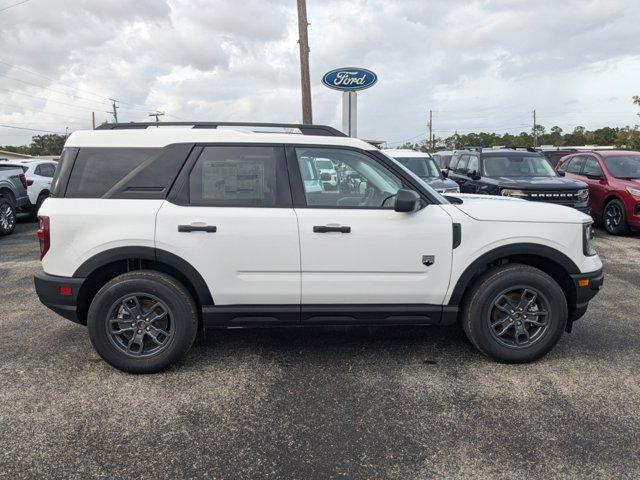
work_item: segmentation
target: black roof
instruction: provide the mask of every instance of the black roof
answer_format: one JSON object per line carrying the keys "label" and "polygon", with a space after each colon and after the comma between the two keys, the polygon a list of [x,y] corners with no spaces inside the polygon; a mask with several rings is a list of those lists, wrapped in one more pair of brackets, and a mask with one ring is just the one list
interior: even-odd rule
{"label": "black roof", "polygon": [[174,126],[179,126],[190,127],[194,129],[215,129],[219,127],[246,127],[253,128],[257,127],[262,128],[288,128],[297,129],[304,135],[333,136],[344,137],[348,135],[332,127],[323,125],[299,124],[275,123],[237,122],[131,122],[129,123],[106,123],[96,127],[96,130],[144,129],[151,127]]}

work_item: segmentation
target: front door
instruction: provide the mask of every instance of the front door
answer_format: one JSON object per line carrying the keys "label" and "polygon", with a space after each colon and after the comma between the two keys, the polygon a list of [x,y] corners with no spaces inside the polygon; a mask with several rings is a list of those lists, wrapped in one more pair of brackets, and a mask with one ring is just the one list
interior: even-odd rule
{"label": "front door", "polygon": [[[296,198],[296,212],[300,232],[303,318],[305,322],[305,310],[331,305],[342,306],[344,311],[360,308],[365,311],[368,305],[439,305],[443,302],[449,282],[452,250],[452,219],[439,205],[431,204],[414,213],[399,213],[394,211],[394,194],[403,186],[403,180],[380,160],[362,151],[348,149],[302,146],[291,150],[294,161],[301,174],[300,180],[293,174],[294,191],[303,191],[302,203]],[[315,166],[315,158],[330,159],[337,174],[337,189],[323,186]]]}
{"label": "front door", "polygon": [[297,221],[292,205],[283,147],[241,145],[237,146],[206,146],[195,163],[183,188],[187,190],[180,204],[165,201],[157,214],[156,233],[156,248],[175,254],[188,262],[198,270],[209,288],[216,306],[233,305],[300,305],[300,256]]}

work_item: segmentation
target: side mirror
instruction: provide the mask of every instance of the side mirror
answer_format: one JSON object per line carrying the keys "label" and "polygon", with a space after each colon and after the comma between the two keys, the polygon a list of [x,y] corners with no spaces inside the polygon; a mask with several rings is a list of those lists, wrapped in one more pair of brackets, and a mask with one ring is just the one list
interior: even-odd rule
{"label": "side mirror", "polygon": [[418,193],[412,190],[404,188],[398,190],[396,195],[394,211],[399,212],[414,212],[420,209],[422,205],[420,197]]}
{"label": "side mirror", "polygon": [[321,173],[320,178],[321,181],[331,181],[331,174],[324,172],[325,173]]}
{"label": "side mirror", "polygon": [[586,174],[586,176],[588,179],[595,180],[604,180],[604,176],[599,174]]}
{"label": "side mirror", "polygon": [[565,176],[565,172],[560,170],[558,170],[557,173],[559,176],[563,177]]}
{"label": "side mirror", "polygon": [[467,172],[467,176],[471,178],[473,180],[478,180],[482,177],[476,172],[478,171],[474,170],[470,172]]}
{"label": "side mirror", "polygon": [[449,169],[447,168],[445,168],[441,170],[441,175],[442,173],[443,178],[448,178],[449,173]]}

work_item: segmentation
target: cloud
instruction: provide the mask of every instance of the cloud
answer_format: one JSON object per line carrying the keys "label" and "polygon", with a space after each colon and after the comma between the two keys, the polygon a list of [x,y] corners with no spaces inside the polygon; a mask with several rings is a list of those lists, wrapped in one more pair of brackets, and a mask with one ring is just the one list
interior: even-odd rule
{"label": "cloud", "polygon": [[[314,121],[340,127],[340,94],[320,85],[322,73],[338,66],[362,66],[376,71],[380,80],[376,86],[359,94],[359,134],[364,137],[401,141],[425,133],[428,111],[433,109],[436,135],[448,135],[454,130],[526,130],[535,107],[543,123],[570,129],[578,122],[589,127],[630,124],[638,120],[629,97],[638,93],[636,80],[640,72],[640,46],[636,41],[640,3],[632,0],[538,0],[487,0],[465,1],[443,0],[308,0]],[[101,2],[84,0],[36,0],[0,13],[0,83],[0,123],[59,131],[90,126],[91,111],[96,111],[99,121],[109,118],[110,98],[121,100],[120,120],[147,120],[149,111],[166,110],[168,119],[275,121],[300,120],[298,47],[295,2],[288,0],[116,0]],[[28,142],[27,132],[10,137],[7,130],[1,130],[0,144]]]}

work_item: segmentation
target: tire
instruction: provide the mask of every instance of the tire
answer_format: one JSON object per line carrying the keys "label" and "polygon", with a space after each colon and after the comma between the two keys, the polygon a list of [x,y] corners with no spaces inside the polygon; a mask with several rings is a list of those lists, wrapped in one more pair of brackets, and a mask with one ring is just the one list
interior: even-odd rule
{"label": "tire", "polygon": [[624,205],[618,199],[611,199],[606,205],[603,211],[602,222],[607,232],[613,235],[623,235],[629,232]]}
{"label": "tire", "polygon": [[32,207],[32,218],[37,220],[38,212],[40,209],[42,204],[49,196],[49,195],[45,193],[41,193],[38,197],[36,203],[36,205]]}
{"label": "tire", "polygon": [[3,236],[11,234],[14,231],[16,223],[16,211],[14,206],[8,199],[4,198],[0,198],[0,236]]}
{"label": "tire", "polygon": [[[509,363],[525,363],[534,361],[542,357],[554,347],[564,332],[567,323],[568,311],[566,299],[561,288],[550,276],[538,269],[523,264],[509,264],[488,270],[473,284],[464,302],[462,322],[464,331],[471,342],[480,352],[500,362]],[[517,307],[524,307],[534,295],[536,295],[532,303],[520,313]],[[532,322],[542,323],[546,326],[538,326]],[[511,315],[512,306],[516,307]]]}
{"label": "tire", "polygon": [[120,275],[110,281],[100,289],[93,299],[89,309],[87,324],[91,341],[95,349],[108,364],[122,371],[133,373],[154,373],[166,369],[186,354],[193,344],[197,333],[198,319],[196,304],[186,288],[172,277],[163,273],[147,270],[139,270]]}

